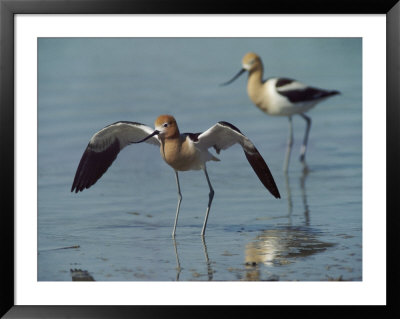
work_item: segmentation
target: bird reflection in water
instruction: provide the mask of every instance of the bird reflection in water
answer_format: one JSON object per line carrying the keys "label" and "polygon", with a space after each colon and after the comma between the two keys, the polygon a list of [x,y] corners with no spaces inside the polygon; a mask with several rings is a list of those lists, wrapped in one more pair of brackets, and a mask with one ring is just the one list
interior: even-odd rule
{"label": "bird reflection in water", "polygon": [[181,269],[178,253],[176,241],[175,237],[173,237],[173,242],[175,253],[177,265],[176,268],[177,272],[176,277],[176,281],[179,281],[180,273],[181,273]]}
{"label": "bird reflection in water", "polygon": [[[268,266],[280,266],[289,264],[295,262],[297,258],[304,258],[324,251],[335,244],[330,243],[326,243],[319,240],[317,231],[312,232],[306,227],[285,226],[281,228],[266,230],[262,231],[254,240],[246,245],[245,263],[246,267],[246,276],[245,280],[260,280],[266,278],[261,278],[260,269],[260,264]],[[279,278],[273,275],[265,280],[279,280]]]}
{"label": "bird reflection in water", "polygon": [[[300,187],[302,200],[303,204],[304,224],[304,225],[309,226],[310,222],[310,214],[309,207],[307,199],[306,185],[305,184],[309,171],[304,169],[300,178]],[[287,172],[283,175],[285,175],[285,182],[287,194],[288,206],[288,221],[289,225],[292,225],[292,219],[291,219],[293,211],[293,202],[290,184],[290,180]]]}
{"label": "bird reflection in water", "polygon": [[[210,261],[208,255],[207,247],[205,239],[202,235],[201,238],[204,253],[207,270],[208,281],[212,281],[213,279],[213,274],[214,272],[211,266],[211,262]],[[177,244],[175,237],[172,238],[176,259],[177,265],[176,270],[177,272],[176,277],[176,281],[180,281],[180,276],[182,269],[180,262],[178,251]]]}
{"label": "bird reflection in water", "polygon": [[320,241],[318,231],[309,228],[310,222],[310,212],[307,200],[307,194],[305,184],[308,174],[308,170],[303,170],[300,180],[301,195],[303,204],[304,224],[295,226],[292,221],[293,207],[293,202],[288,173],[285,176],[288,204],[288,225],[277,228],[264,230],[253,240],[246,245],[245,258],[245,264],[246,270],[244,280],[252,281],[255,280],[266,280],[273,281],[280,280],[278,276],[272,274],[267,278],[261,278],[266,275],[260,273],[260,265],[273,266],[280,266],[289,264],[295,262],[297,258],[306,257],[322,252],[335,244]]}

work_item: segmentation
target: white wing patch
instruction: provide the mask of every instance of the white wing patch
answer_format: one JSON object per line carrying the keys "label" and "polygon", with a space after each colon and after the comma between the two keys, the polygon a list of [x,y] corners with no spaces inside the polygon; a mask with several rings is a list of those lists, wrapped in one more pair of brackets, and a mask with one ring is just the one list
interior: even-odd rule
{"label": "white wing patch", "polygon": [[226,122],[219,122],[198,136],[198,142],[195,144],[200,148],[207,149],[214,146],[218,154],[222,150],[224,150],[236,144],[240,144],[243,148],[250,151],[254,146],[249,139],[245,136],[235,127],[231,124]]}
{"label": "white wing patch", "polygon": [[297,81],[294,81],[292,82],[282,86],[277,87],[276,90],[282,92],[286,91],[299,90],[304,90],[308,86],[302,83]]}
{"label": "white wing patch", "polygon": [[207,149],[214,146],[218,154],[220,150],[224,150],[235,144],[240,144],[242,147],[248,161],[261,182],[276,198],[280,198],[280,194],[272,175],[266,163],[252,142],[246,136],[242,134],[238,128],[227,122],[218,122],[217,124],[198,136],[198,142],[194,143],[200,148]]}
{"label": "white wing patch", "polygon": [[[107,126],[96,133],[93,136],[90,140],[89,145],[90,149],[97,152],[102,152],[118,139],[121,150],[126,146],[133,142],[138,141],[142,139],[151,134],[154,130],[150,127],[140,123],[132,122],[121,121]],[[157,137],[153,137],[145,141],[148,143],[159,146],[160,143]]]}

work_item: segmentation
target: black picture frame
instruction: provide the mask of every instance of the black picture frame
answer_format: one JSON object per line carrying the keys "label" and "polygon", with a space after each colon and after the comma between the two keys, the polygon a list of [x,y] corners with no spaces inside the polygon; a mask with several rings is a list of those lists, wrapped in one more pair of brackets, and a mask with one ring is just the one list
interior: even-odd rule
{"label": "black picture frame", "polygon": [[249,316],[251,311],[260,311],[259,307],[224,307],[114,306],[15,306],[14,299],[14,144],[14,14],[21,14],[144,14],[148,13],[155,14],[292,14],[385,14],[387,21],[387,120],[386,142],[387,152],[386,173],[382,168],[378,167],[387,177],[386,215],[387,219],[387,305],[372,307],[364,306],[350,307],[346,306],[328,307],[269,307],[267,311],[269,316],[277,314],[283,316],[294,314],[301,317],[306,316],[321,315],[320,310],[333,316],[353,317],[367,314],[381,318],[399,317],[399,310],[396,289],[399,283],[399,271],[395,264],[395,246],[399,241],[398,233],[395,229],[398,219],[399,208],[396,184],[399,178],[398,169],[399,157],[398,138],[399,134],[400,98],[399,72],[400,40],[399,29],[400,3],[396,0],[370,0],[280,1],[269,2],[265,0],[258,3],[253,1],[246,4],[242,2],[201,1],[125,0],[0,0],[0,141],[1,145],[0,162],[1,171],[0,180],[3,186],[1,194],[1,228],[0,235],[2,245],[0,287],[0,314],[6,318],[126,318],[137,317],[142,318],[163,317],[204,317],[211,314],[225,318],[231,311],[234,316]]}

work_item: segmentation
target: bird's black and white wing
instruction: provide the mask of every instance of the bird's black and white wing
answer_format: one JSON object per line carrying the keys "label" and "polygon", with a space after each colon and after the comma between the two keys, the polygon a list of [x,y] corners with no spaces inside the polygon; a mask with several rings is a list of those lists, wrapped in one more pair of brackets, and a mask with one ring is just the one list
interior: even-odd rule
{"label": "bird's black and white wing", "polygon": [[298,81],[292,79],[282,78],[277,78],[275,84],[276,92],[287,98],[290,102],[294,103],[305,102],[316,101],[320,99],[341,93],[339,91],[331,90],[325,90],[312,87],[306,85]]}
{"label": "bird's black and white wing", "polygon": [[227,122],[221,121],[216,124],[204,132],[197,136],[196,146],[200,148],[206,149],[214,147],[217,153],[230,147],[236,144],[241,144],[247,159],[258,177],[263,184],[276,198],[280,198],[280,194],[273,177],[267,165],[255,146],[246,136],[242,134],[240,130],[233,125]]}
{"label": "bird's black and white wing", "polygon": [[[142,139],[153,132],[152,128],[141,123],[124,121],[120,121],[107,126],[93,135],[89,142],[87,147],[83,154],[76,172],[74,180],[72,185],[71,192],[75,191],[76,193],[92,186],[107,170],[116,158],[119,152],[126,146]],[[148,143],[160,146],[159,139],[155,136],[145,141]]]}

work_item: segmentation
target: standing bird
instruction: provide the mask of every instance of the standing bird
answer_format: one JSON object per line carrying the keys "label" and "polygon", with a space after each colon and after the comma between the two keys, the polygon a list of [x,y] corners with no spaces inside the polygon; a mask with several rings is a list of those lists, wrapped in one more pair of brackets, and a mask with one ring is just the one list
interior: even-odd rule
{"label": "standing bird", "polygon": [[304,114],[318,103],[326,99],[331,96],[341,93],[335,90],[326,90],[308,86],[296,80],[285,78],[270,78],[263,81],[263,65],[261,59],[257,54],[250,52],[245,55],[242,60],[242,69],[230,80],[220,85],[228,85],[238,78],[245,71],[249,72],[247,87],[247,92],[251,101],[264,112],[270,115],[283,116],[287,116],[289,120],[289,131],[288,144],[283,168],[286,173],[288,169],[289,162],[293,140],[292,115],[299,114],[306,122],[306,128],[303,142],[300,153],[300,160],[305,166],[305,156],[311,123],[311,118]]}
{"label": "standing bird", "polygon": [[177,221],[182,198],[178,175],[178,171],[198,170],[202,169],[205,174],[210,191],[207,209],[201,235],[204,236],[208,217],[214,193],[206,168],[206,161],[220,161],[207,150],[213,146],[217,153],[230,147],[235,144],[241,144],[247,159],[262,183],[276,198],[280,198],[280,194],[268,166],[252,142],[235,127],[229,123],[221,121],[202,133],[180,133],[175,118],[170,115],[160,115],[155,122],[155,130],[141,123],[124,121],[117,122],[106,127],[93,135],[81,159],[72,185],[71,192],[78,192],[90,187],[105,173],[122,149],[129,144],[145,142],[159,146],[161,155],[165,162],[174,169],[178,193],[178,203],[172,236],[175,237]]}

